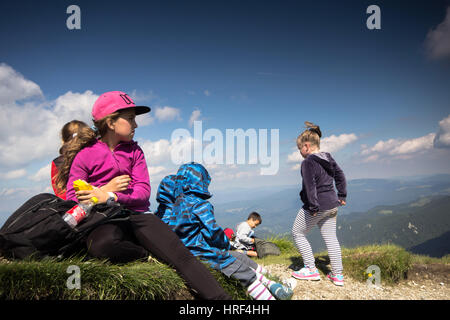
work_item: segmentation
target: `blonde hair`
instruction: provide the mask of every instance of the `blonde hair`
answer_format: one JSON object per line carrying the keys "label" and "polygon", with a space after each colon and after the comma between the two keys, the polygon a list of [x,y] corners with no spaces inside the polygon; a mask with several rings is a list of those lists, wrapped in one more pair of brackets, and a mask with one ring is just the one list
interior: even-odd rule
{"label": "blonde hair", "polygon": [[321,131],[319,126],[305,120],[305,124],[307,129],[300,134],[297,138],[297,145],[299,148],[306,142],[310,142],[310,143],[318,148],[320,148],[320,139],[322,135]]}

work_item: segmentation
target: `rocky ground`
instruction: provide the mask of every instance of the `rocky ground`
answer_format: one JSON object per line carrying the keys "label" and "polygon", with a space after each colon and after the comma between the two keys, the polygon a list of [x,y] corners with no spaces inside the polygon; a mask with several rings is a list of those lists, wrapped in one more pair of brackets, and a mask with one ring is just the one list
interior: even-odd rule
{"label": "rocky ground", "polygon": [[[448,274],[450,271],[450,266],[446,265],[415,265],[408,274],[408,279],[391,286],[384,285],[380,288],[371,288],[365,283],[346,277],[344,287],[338,287],[324,277],[319,281],[314,281],[296,280],[296,285],[294,292],[293,300],[450,300],[450,292]],[[287,279],[291,277],[292,269],[285,265],[278,264],[264,266],[272,275],[277,276],[281,279]]]}

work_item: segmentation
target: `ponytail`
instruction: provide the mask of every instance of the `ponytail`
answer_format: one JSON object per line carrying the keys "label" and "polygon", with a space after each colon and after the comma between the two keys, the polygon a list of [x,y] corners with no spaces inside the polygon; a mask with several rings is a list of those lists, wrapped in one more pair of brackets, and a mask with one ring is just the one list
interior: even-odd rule
{"label": "ponytail", "polygon": [[299,146],[303,144],[305,142],[309,142],[314,145],[320,148],[320,138],[322,137],[322,133],[319,126],[314,124],[314,123],[307,121],[305,121],[306,130],[301,133],[297,138],[297,145]]}
{"label": "ponytail", "polygon": [[322,135],[322,134],[319,126],[307,121],[305,121],[306,128],[311,131],[316,133],[319,137],[320,139]]}

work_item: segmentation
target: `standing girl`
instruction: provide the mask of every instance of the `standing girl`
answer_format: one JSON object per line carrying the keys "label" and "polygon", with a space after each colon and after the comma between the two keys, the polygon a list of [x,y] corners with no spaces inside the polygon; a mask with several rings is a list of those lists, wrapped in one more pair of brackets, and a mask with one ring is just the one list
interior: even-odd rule
{"label": "standing girl", "polygon": [[[302,256],[305,267],[292,273],[293,278],[304,280],[320,280],[320,275],[315,265],[315,261],[311,247],[305,235],[317,224],[326,245],[330,259],[332,270],[327,276],[335,285],[343,286],[344,282],[341,250],[336,234],[336,218],[339,205],[346,205],[346,181],[344,173],[329,153],[320,151],[320,139],[322,135],[319,126],[309,122],[305,122],[307,129],[297,137],[297,147],[305,160],[301,163],[302,189],[299,196],[304,204],[298,213],[292,229],[293,238],[296,246]],[[336,182],[337,194],[334,188],[333,182]]]}
{"label": "standing girl", "polygon": [[[118,202],[134,212],[128,221],[103,224],[92,231],[87,238],[88,253],[94,257],[122,263],[140,259],[146,259],[150,254],[170,265],[174,266],[190,287],[197,291],[201,298],[208,299],[231,299],[218,283],[206,267],[193,256],[169,227],[153,214],[148,214],[149,210],[150,184],[147,166],[143,151],[133,139],[137,126],[135,116],[151,111],[149,107],[135,105],[131,98],[125,92],[113,91],[102,94],[95,103],[92,110],[94,124],[98,131],[100,139],[93,139],[92,143],[86,146],[74,156],[67,181],[67,199],[84,203],[89,201],[93,196],[97,197],[99,203],[107,203]],[[109,192],[97,187],[107,183],[115,177],[124,175],[130,178],[126,190],[115,192]],[[82,179],[96,187],[92,190],[83,190],[75,192],[73,182],[78,179]]]}

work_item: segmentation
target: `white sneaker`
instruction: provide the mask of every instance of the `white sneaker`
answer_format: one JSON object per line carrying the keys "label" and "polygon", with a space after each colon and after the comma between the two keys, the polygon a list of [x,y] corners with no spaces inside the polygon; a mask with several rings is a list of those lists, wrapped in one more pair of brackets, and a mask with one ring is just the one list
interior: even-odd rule
{"label": "white sneaker", "polygon": [[312,280],[316,281],[321,280],[320,275],[317,268],[309,269],[311,268],[305,267],[297,271],[292,272],[292,277],[293,277],[300,280]]}

